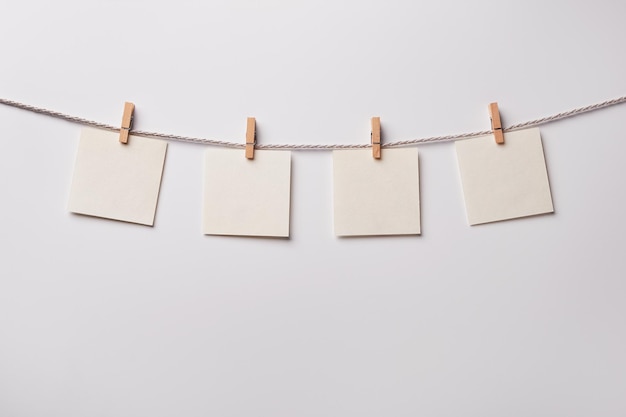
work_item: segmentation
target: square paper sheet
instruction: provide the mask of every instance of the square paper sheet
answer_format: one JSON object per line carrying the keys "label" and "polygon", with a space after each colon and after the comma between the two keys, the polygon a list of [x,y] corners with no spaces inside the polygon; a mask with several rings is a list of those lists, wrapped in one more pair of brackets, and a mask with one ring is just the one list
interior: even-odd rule
{"label": "square paper sheet", "polygon": [[383,149],[381,159],[374,159],[371,149],[355,150],[339,150],[333,152],[334,188],[334,227],[336,236],[398,235],[409,234],[421,234],[420,223],[419,172],[417,147],[404,149]]}
{"label": "square paper sheet", "polygon": [[473,225],[534,215],[554,212],[539,128],[534,128],[506,133],[504,145],[497,145],[492,135],[456,142],[456,149],[466,206],[468,222]]}
{"label": "square paper sheet", "polygon": [[253,160],[246,160],[244,150],[228,149],[207,149],[205,157],[203,227],[203,233],[211,235],[227,235],[289,237],[291,171],[291,151],[255,151]]}
{"label": "square paper sheet", "polygon": [[167,147],[167,142],[149,139],[130,135],[128,144],[119,143],[119,133],[89,128],[82,130],[77,153],[69,202],[69,210],[75,213],[153,226]]}

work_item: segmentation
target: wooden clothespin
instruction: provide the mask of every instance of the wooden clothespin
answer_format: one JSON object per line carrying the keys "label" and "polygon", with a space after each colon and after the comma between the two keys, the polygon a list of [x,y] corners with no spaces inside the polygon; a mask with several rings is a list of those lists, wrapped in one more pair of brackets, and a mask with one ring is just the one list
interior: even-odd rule
{"label": "wooden clothespin", "polygon": [[500,115],[497,102],[493,102],[495,103],[490,103],[489,108],[490,117],[491,121],[491,127],[497,144],[504,144],[504,132],[502,126]]}
{"label": "wooden clothespin", "polygon": [[371,140],[373,156],[376,159],[381,159],[381,130],[380,117],[371,117]]}
{"label": "wooden clothespin", "polygon": [[251,117],[247,118],[246,142],[245,153],[245,157],[250,160],[254,159],[254,151],[256,143],[256,133],[255,118]]}
{"label": "wooden clothespin", "polygon": [[122,120],[122,124],[120,130],[119,142],[123,144],[127,144],[130,131],[132,127],[133,122],[134,104],[127,101],[124,106],[124,111]]}

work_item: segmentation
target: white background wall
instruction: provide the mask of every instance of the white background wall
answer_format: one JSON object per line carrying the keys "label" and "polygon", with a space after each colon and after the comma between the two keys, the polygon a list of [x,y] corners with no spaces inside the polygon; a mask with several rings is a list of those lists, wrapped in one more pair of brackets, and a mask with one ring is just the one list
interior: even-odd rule
{"label": "white background wall", "polygon": [[[298,152],[293,154],[292,237],[288,240],[202,236],[201,229],[202,145],[170,143],[154,228],[69,214],[66,209],[80,126],[2,106],[0,112],[0,416],[15,417],[46,416],[391,416],[622,416],[626,414],[626,286],[624,233],[626,104],[543,127],[542,132],[556,214],[474,227],[468,227],[453,144],[420,145],[422,236],[338,239],[332,231],[332,168],[330,152]],[[370,116],[381,116],[386,141],[487,129],[487,103],[498,100],[506,126],[626,94],[625,3],[618,1],[334,1],[83,1],[4,1],[0,6],[0,96],[118,125],[124,100],[137,104],[135,128],[243,142],[246,116],[256,116],[261,143],[368,143]]]}

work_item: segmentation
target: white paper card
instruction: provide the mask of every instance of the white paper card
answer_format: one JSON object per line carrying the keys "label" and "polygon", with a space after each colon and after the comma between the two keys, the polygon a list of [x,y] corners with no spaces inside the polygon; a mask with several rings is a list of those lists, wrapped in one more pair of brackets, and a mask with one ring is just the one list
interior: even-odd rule
{"label": "white paper card", "polygon": [[355,150],[339,150],[333,152],[334,188],[334,227],[336,236],[399,235],[421,233],[420,220],[419,177],[418,154],[417,148],[407,148],[405,149],[383,149],[381,159],[374,159],[371,149]]}
{"label": "white paper card", "polygon": [[213,235],[263,236],[272,237],[288,237],[290,221],[291,151],[255,150],[253,161],[246,159],[244,150],[230,149],[207,149],[205,156],[203,227],[203,233]]}
{"label": "white paper card", "polygon": [[504,145],[497,145],[492,135],[456,142],[456,149],[466,206],[468,222],[473,225],[553,212],[553,207],[539,128],[534,128],[506,133]]}
{"label": "white paper card", "polygon": [[130,135],[128,144],[119,143],[119,133],[89,128],[84,128],[81,133],[74,170],[69,202],[69,211],[76,213],[153,226],[167,146],[167,142],[139,137]]}

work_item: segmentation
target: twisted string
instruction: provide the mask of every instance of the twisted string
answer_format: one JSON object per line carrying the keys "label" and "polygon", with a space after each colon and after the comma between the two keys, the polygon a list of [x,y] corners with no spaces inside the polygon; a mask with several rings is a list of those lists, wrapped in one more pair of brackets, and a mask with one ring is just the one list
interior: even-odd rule
{"label": "twisted string", "polygon": [[[513,125],[502,129],[507,132],[538,126],[616,105],[626,102],[626,96],[617,98],[559,113],[549,116]],[[103,129],[119,133],[120,128],[115,126],[90,120],[75,116],[6,99],[0,98],[0,104],[52,117],[74,123]],[[235,148],[244,148],[246,144],[205,138],[193,137],[139,130],[132,130],[132,135],[181,142]],[[388,148],[422,144],[448,142],[491,134],[490,130],[479,131],[452,135],[428,137],[408,140],[387,142],[382,145],[383,148]],[[306,150],[364,149],[372,147],[367,143],[362,144],[257,144],[256,149]]]}

